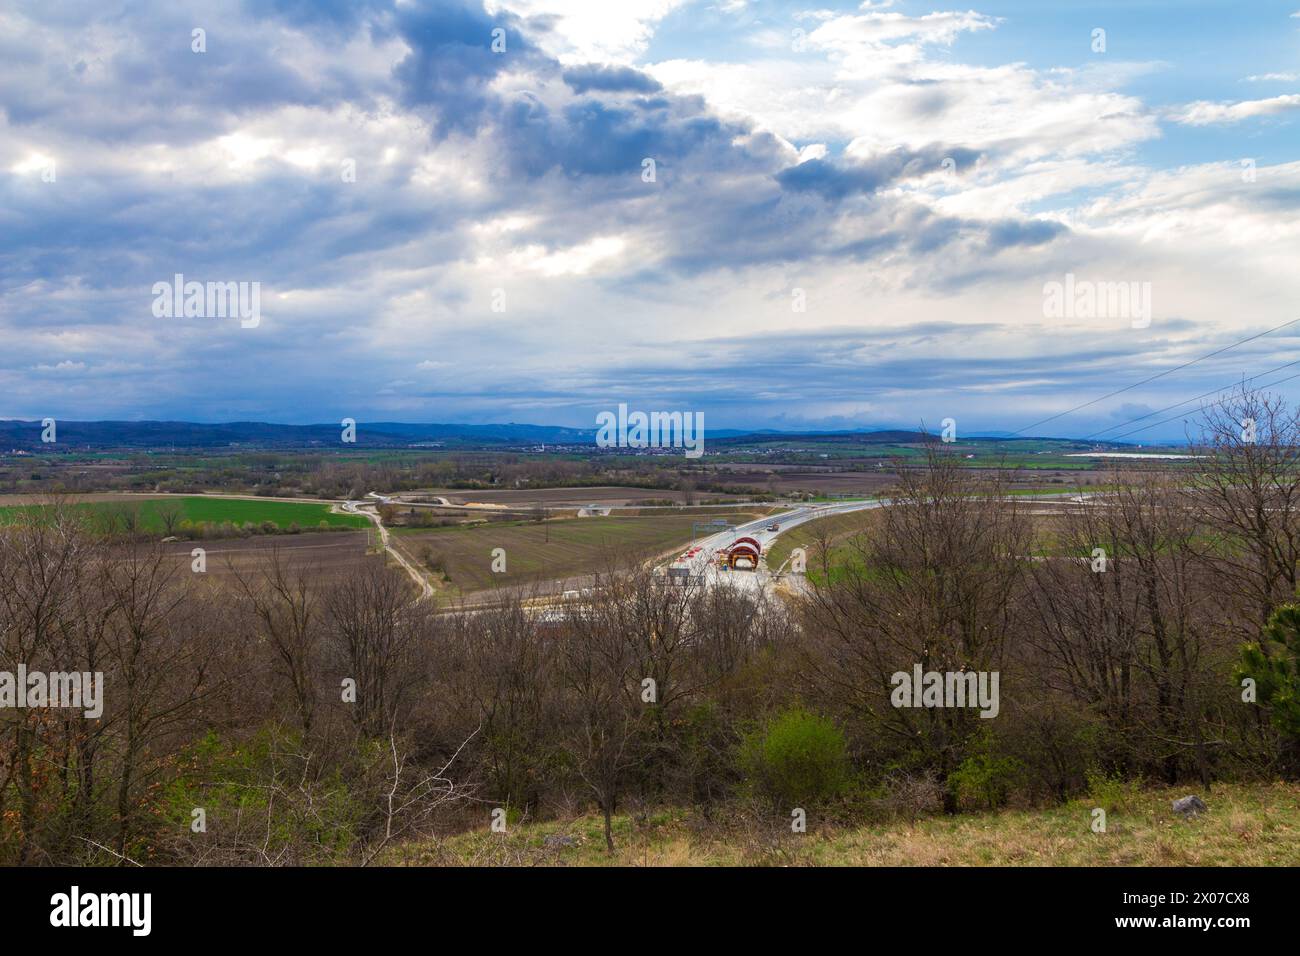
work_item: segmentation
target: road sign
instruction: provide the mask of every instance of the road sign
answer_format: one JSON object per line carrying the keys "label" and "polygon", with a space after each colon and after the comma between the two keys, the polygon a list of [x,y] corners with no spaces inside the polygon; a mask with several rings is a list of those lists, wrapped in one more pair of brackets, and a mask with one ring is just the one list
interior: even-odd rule
{"label": "road sign", "polygon": [[716,519],[711,522],[693,522],[692,531],[692,537],[693,539],[703,531],[708,534],[714,534],[729,530],[735,532],[735,527],[729,524],[723,519]]}

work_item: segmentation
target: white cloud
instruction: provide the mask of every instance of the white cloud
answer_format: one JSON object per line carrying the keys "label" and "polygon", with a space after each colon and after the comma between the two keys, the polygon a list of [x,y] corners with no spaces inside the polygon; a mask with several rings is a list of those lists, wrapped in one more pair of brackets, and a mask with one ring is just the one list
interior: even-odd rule
{"label": "white cloud", "polygon": [[645,50],[659,22],[676,9],[684,5],[687,0],[490,0],[485,5],[490,15],[502,9],[523,17],[545,17],[554,19],[554,29],[530,32],[530,39],[566,65],[592,62],[630,64]]}
{"label": "white cloud", "polygon": [[[1042,209],[1049,199],[1085,190],[1122,188],[1143,180],[1146,172],[1142,167],[1127,163],[1076,157],[1048,159],[1027,163],[1011,177],[998,170],[986,172],[978,170],[968,176],[963,170],[955,184],[943,177],[935,177],[923,186],[931,192],[933,206],[943,214],[972,218],[1004,218],[1025,216]],[[1075,225],[1071,207],[1059,205],[1047,214],[1071,227]]]}
{"label": "white cloud", "polygon": [[1234,123],[1260,116],[1276,115],[1300,108],[1300,94],[1288,94],[1265,99],[1243,101],[1235,103],[1219,103],[1208,101],[1198,101],[1173,111],[1170,116],[1174,121],[1186,125],[1200,126],[1222,123]]}
{"label": "white cloud", "polygon": [[801,16],[818,24],[803,38],[801,51],[792,51],[777,30],[759,45],[773,54],[746,62],[677,59],[647,65],[646,70],[673,92],[701,96],[726,116],[746,119],[800,147],[807,142],[847,141],[849,157],[865,157],[900,146],[916,149],[938,142],[981,152],[984,166],[1015,176],[1023,165],[1058,158],[1105,155],[1160,136],[1159,117],[1135,97],[1120,91],[1128,82],[1168,65],[1157,62],[1117,62],[1039,71],[1020,63],[982,67],[953,61],[947,51],[963,35],[995,29],[1000,20],[974,11],[937,12],[915,17],[877,10],[868,2],[861,13],[846,16],[818,10]]}
{"label": "white cloud", "polygon": [[859,15],[835,17],[824,22],[806,37],[810,46],[831,51],[844,57],[846,69],[874,74],[878,68],[872,61],[891,50],[896,59],[906,62],[918,59],[921,47],[928,44],[951,46],[959,34],[993,29],[999,20],[972,11],[962,12],[938,12],[915,17],[893,12],[869,12]]}
{"label": "white cloud", "polygon": [[[1019,64],[983,68],[930,60],[912,64],[888,79],[840,76],[835,65],[815,55],[798,58],[739,63],[715,63],[699,60],[675,60],[651,65],[647,70],[672,91],[703,96],[725,115],[746,118],[790,141],[851,141],[850,153],[870,153],[900,145],[916,148],[936,141],[999,154],[1008,167],[1054,155],[1104,154],[1159,136],[1158,120],[1138,98],[1106,88],[1103,75],[1096,72],[1063,70],[1041,73]],[[1118,82],[1136,72],[1117,68],[1114,74]]]}
{"label": "white cloud", "polygon": [[587,242],[549,253],[541,246],[531,245],[511,250],[507,258],[512,269],[527,269],[549,277],[556,277],[568,275],[584,275],[591,271],[596,265],[617,257],[623,250],[626,244],[621,237],[597,237]]}
{"label": "white cloud", "polygon": [[825,144],[819,143],[805,145],[799,152],[797,162],[799,164],[812,160],[825,158],[828,154],[828,150]]}
{"label": "white cloud", "polygon": [[52,156],[36,153],[10,166],[10,172],[20,175],[47,170],[55,165],[55,160]]}

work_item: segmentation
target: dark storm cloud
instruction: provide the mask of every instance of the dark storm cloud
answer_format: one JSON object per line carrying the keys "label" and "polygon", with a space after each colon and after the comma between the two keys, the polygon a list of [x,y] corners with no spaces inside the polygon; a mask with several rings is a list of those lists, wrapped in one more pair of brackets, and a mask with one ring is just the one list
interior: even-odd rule
{"label": "dark storm cloud", "polygon": [[[680,394],[710,395],[716,368],[652,361],[564,386],[470,356],[458,367],[479,370],[479,378],[391,389],[390,384],[423,357],[373,340],[390,319],[390,296],[411,291],[455,315],[485,292],[442,276],[479,256],[476,230],[497,216],[518,216],[518,244],[560,251],[600,235],[627,235],[637,245],[617,273],[581,277],[587,288],[669,300],[676,280],[769,265],[858,264],[903,252],[920,271],[934,255],[1044,245],[1061,227],[1006,220],[992,226],[936,213],[916,200],[880,192],[939,171],[950,157],[961,172],[981,159],[975,151],[950,144],[794,165],[794,150],[772,134],[718,115],[702,97],[671,94],[636,69],[592,65],[564,67],[534,44],[545,19],[492,15],[471,1],[405,4],[252,0],[192,11],[161,3],[112,11],[91,3],[70,11],[52,5],[29,13],[69,42],[45,49],[22,37],[0,37],[0,104],[9,126],[63,156],[58,185],[0,170],[0,327],[7,347],[0,388],[35,415],[64,399],[82,408],[117,402],[117,415],[314,418],[338,401],[359,405],[381,391],[560,401],[671,382]],[[307,126],[339,112],[394,119],[437,154],[436,173],[452,180],[474,178],[482,189],[432,188],[420,180],[422,156],[399,150],[391,161],[365,163],[356,183],[341,184],[336,166],[303,167],[275,154],[249,159],[236,176],[159,173],[181,149],[218,150],[213,141],[289,106],[305,111]],[[199,281],[261,280],[266,318],[256,335],[201,322],[159,324],[149,315],[151,285],[178,272]],[[856,389],[865,365],[845,358],[855,341],[817,339],[777,361],[742,343],[718,360],[724,372],[760,367],[789,401],[798,395],[778,377],[799,375],[816,394]],[[990,386],[1008,369],[976,358],[944,372],[915,359],[882,357],[872,368],[882,382],[931,381],[959,372]],[[376,67],[339,55],[342,43],[399,40],[408,48]],[[369,145],[343,132],[331,144],[348,155]],[[208,53],[190,52],[190,29],[208,30]],[[275,296],[325,291],[305,306]],[[931,327],[926,334],[949,346],[959,333]],[[506,53],[492,52],[492,30],[505,30]],[[645,158],[656,162],[655,182],[641,178]]]}
{"label": "dark storm cloud", "polygon": [[[948,169],[964,169],[979,159],[979,153],[970,149],[933,144],[915,151],[899,147],[859,162],[840,162],[823,159],[814,159],[781,171],[776,177],[783,187],[790,190],[814,192],[830,200],[841,200],[855,194],[872,193],[901,180],[942,172]],[[951,160],[950,166],[945,166],[945,160]]]}
{"label": "dark storm cloud", "polygon": [[1046,220],[1020,220],[1004,219],[995,222],[988,227],[988,248],[992,251],[997,251],[1007,248],[1021,246],[1036,246],[1049,242],[1068,231],[1067,227],[1058,222]]}
{"label": "dark storm cloud", "polygon": [[[91,3],[79,10],[54,7],[29,14],[44,30],[0,36],[0,107],[11,127],[50,129],[104,143],[181,143],[202,139],[244,117],[284,105],[329,106],[347,102],[365,108],[373,104],[372,92],[356,82],[345,66],[329,68],[309,74],[273,32],[261,28],[257,19],[236,16],[239,7],[224,3],[191,12],[170,4],[133,7],[118,14]],[[193,51],[192,30],[204,29],[206,52]],[[32,43],[52,34],[58,37],[58,45],[42,49]]]}
{"label": "dark storm cloud", "polygon": [[586,98],[555,112],[536,100],[519,100],[502,109],[502,131],[509,143],[508,159],[512,167],[536,178],[555,168],[569,176],[628,176],[639,178],[644,158],[654,159],[669,176],[675,164],[716,160],[719,173],[741,160],[740,152],[731,146],[732,137],[747,132],[740,127],[727,124],[710,115],[696,113],[677,104],[653,111]]}
{"label": "dark storm cloud", "polygon": [[581,95],[593,91],[606,92],[656,93],[662,91],[662,86],[657,80],[638,70],[628,67],[616,67],[590,64],[566,69],[562,75],[563,80],[576,93]]}
{"label": "dark storm cloud", "polygon": [[[433,106],[437,133],[455,131],[472,134],[477,129],[486,111],[500,103],[487,86],[497,75],[509,69],[532,68],[553,72],[557,66],[547,59],[523,36],[518,18],[503,13],[491,18],[480,3],[451,1],[400,8],[395,28],[412,52],[395,67],[394,74],[401,85],[404,104],[413,107]],[[494,34],[499,29],[503,49],[493,50]]]}
{"label": "dark storm cloud", "polygon": [[[938,143],[913,151],[898,149],[859,163],[810,162],[794,167],[773,136],[715,115],[702,98],[664,94],[656,81],[631,68],[590,66],[563,68],[513,33],[523,26],[509,18],[490,18],[473,5],[447,4],[400,15],[400,31],[414,50],[395,70],[408,104],[434,112],[435,137],[476,128],[499,146],[495,183],[519,204],[549,209],[555,203],[553,173],[560,173],[571,186],[559,202],[570,202],[612,227],[622,224],[672,237],[672,246],[659,264],[681,274],[835,256],[861,260],[898,244],[899,236],[861,224],[862,235],[828,246],[820,234],[844,215],[841,205],[901,180],[954,167],[965,170],[979,159],[977,151]],[[558,77],[582,98],[557,104],[553,91],[497,93],[488,86],[505,71],[522,71],[545,82]],[[910,244],[921,253],[942,246],[961,225],[911,210],[918,232]],[[645,160],[654,161],[660,197],[652,204],[640,176]],[[490,31],[498,25],[507,30],[507,54],[490,53]],[[801,202],[801,195],[820,196],[821,204]],[[540,181],[544,195],[531,190],[528,180]]]}
{"label": "dark storm cloud", "polygon": [[[493,198],[473,208],[430,208],[406,189],[402,169],[379,189],[339,191],[268,158],[254,182],[203,189],[117,174],[47,196],[19,197],[13,235],[30,251],[19,256],[25,273],[49,278],[58,273],[60,259],[37,234],[53,231],[99,260],[105,274],[117,276],[128,261],[175,261],[181,247],[192,260],[219,259],[241,272],[250,261],[272,268],[290,284],[312,281],[323,263],[360,251],[396,246],[430,233],[444,250],[460,223],[496,209],[544,208],[573,232],[549,237],[560,246],[590,232],[595,217],[613,225],[645,228],[672,241],[662,262],[683,273],[838,255],[862,260],[905,241],[920,253],[944,246],[960,226],[914,209],[859,226],[861,233],[828,246],[820,234],[843,216],[842,206],[894,182],[940,169],[946,157],[963,168],[979,159],[970,149],[936,145],[912,152],[895,150],[856,164],[815,161],[792,167],[774,137],[716,117],[701,98],[663,94],[655,81],[633,69],[587,66],[563,69],[530,42],[518,17],[488,14],[473,2],[348,6],[262,0],[245,9],[278,22],[360,36],[370,12],[372,28],[403,38],[410,51],[392,70],[402,103],[429,122],[435,143],[452,133],[483,138],[496,149],[496,165],[480,171],[496,184]],[[241,43],[221,21],[209,27],[209,53],[197,57],[188,49],[188,16],[177,14],[144,24],[108,61],[103,97],[137,105],[143,122],[106,121],[99,134],[189,141],[234,123],[239,115],[287,104],[324,106],[353,97],[364,105],[376,92],[354,76],[316,87],[290,65],[264,55],[276,44],[245,23]],[[549,95],[495,92],[491,84],[506,74],[527,75],[549,86]],[[646,158],[656,162],[660,198],[650,205],[639,173]],[[493,29],[505,30],[506,53],[492,52]],[[565,100],[554,95],[559,80],[584,96]],[[566,177],[566,189],[556,196],[552,173]],[[1011,226],[994,241],[1007,245]]]}

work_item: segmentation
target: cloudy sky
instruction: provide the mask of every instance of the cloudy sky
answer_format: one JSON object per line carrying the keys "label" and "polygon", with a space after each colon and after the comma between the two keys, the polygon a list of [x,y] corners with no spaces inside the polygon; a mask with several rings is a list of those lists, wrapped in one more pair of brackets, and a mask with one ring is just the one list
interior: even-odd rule
{"label": "cloudy sky", "polygon": [[[524,422],[592,427],[597,411],[617,407],[704,411],[707,427],[840,428],[958,421],[959,430],[1113,437],[1174,417],[1126,440],[1182,435],[1181,402],[1300,359],[1300,322],[1164,376],[1159,374],[1300,316],[1300,3],[998,0],[970,8],[921,3],[780,3],[761,0],[219,0],[201,3],[11,2],[0,5],[0,418]],[[260,319],[155,315],[155,283],[260,282]],[[1127,283],[1132,302],[1053,310],[1047,288]],[[1161,376],[1043,424],[1038,422],[1157,374]],[[1300,364],[1255,379],[1264,385],[1300,372]],[[1300,377],[1277,388],[1300,397]]]}

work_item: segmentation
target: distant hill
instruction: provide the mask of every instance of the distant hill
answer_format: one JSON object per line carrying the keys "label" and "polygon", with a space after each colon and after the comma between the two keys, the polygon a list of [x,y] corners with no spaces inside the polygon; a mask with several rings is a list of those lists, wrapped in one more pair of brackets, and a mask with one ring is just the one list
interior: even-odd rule
{"label": "distant hill", "polygon": [[[181,447],[188,448],[230,447],[234,444],[261,447],[339,447],[342,430],[339,424],[288,425],[259,422],[236,422],[213,424],[181,422],[57,421],[57,444],[64,447],[137,448]],[[360,423],[356,426],[356,445],[370,447],[396,447],[435,442],[458,445],[549,443],[553,444],[594,444],[596,431],[512,423],[479,425],[452,424]],[[39,421],[0,420],[0,449],[17,448],[31,450],[43,447],[41,440],[42,427]]]}
{"label": "distant hill", "polygon": [[[258,448],[282,448],[339,447],[342,429],[340,424],[291,425],[261,422],[198,423],[171,421],[57,421],[57,448],[226,448],[237,445]],[[356,445],[366,447],[404,447],[437,444],[447,447],[517,446],[526,445],[595,445],[597,430],[515,423],[484,424],[363,422],[356,426]],[[910,430],[896,429],[841,431],[784,432],[772,430],[706,429],[706,442],[711,446],[733,447],[773,441],[822,445],[913,444],[939,442],[939,435]],[[0,451],[11,449],[35,450],[49,447],[41,442],[42,426],[39,421],[0,420]],[[962,436],[963,442],[1005,440],[1005,433],[989,432]]]}

